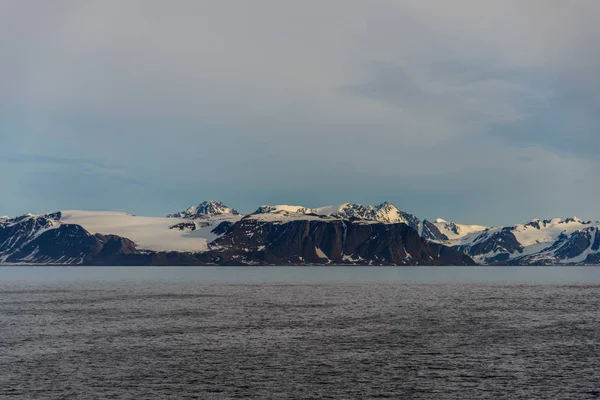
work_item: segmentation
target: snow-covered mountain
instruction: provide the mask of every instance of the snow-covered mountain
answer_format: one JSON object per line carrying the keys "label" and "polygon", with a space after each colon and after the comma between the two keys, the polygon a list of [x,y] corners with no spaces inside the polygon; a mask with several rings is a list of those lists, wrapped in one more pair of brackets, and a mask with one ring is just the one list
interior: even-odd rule
{"label": "snow-covered mountain", "polygon": [[38,264],[62,264],[67,265],[89,263],[93,260],[98,259],[108,265],[115,255],[124,255],[137,251],[134,243],[127,239],[112,235],[91,234],[80,226],[61,222],[62,212],[39,215],[26,214],[20,217],[10,219],[0,225],[0,264],[11,263]]}
{"label": "snow-covered mountain", "polygon": [[345,203],[339,206],[329,207],[324,207],[317,209],[317,214],[328,215],[333,215],[348,219],[351,218],[357,218],[385,223],[404,223],[416,230],[419,230],[421,222],[416,216],[402,211],[392,204],[385,202],[376,206],[364,206],[359,204]]}
{"label": "snow-covered mountain", "polygon": [[174,265],[306,263],[336,263],[388,265],[429,264],[438,265],[443,262],[455,265],[475,262],[488,265],[565,265],[600,264],[600,222],[584,221],[577,218],[537,220],[512,226],[490,227],[460,224],[443,220],[425,221],[386,202],[376,206],[345,203],[339,205],[313,208],[285,205],[262,206],[249,215],[243,215],[219,202],[209,201],[163,218],[138,216],[117,212],[65,211],[39,215],[27,214],[16,218],[0,217],[0,263],[32,263],[138,265],[159,264]]}
{"label": "snow-covered mountain", "polygon": [[439,218],[433,222],[426,220],[423,221],[423,227],[422,236],[428,240],[444,242],[445,241],[455,241],[464,237],[470,234],[480,232],[488,229],[488,227],[477,225],[469,225],[457,224],[453,222],[449,222]]}
{"label": "snow-covered mountain", "polygon": [[0,225],[0,262],[5,262],[12,256],[18,253],[30,243],[36,239],[45,232],[55,228],[59,225],[60,213],[53,213],[37,216],[30,214],[25,215],[15,218],[9,218],[3,219]]}
{"label": "snow-covered mountain", "polygon": [[317,214],[316,209],[307,208],[302,206],[284,205],[261,205],[257,210],[252,213],[252,215],[267,214],[274,214],[283,216],[291,214]]}
{"label": "snow-covered mountain", "polygon": [[346,219],[358,219],[389,224],[399,223],[403,223],[418,231],[420,230],[421,221],[414,215],[401,211],[392,204],[385,202],[376,206],[370,205],[366,206],[358,204],[346,203],[339,205],[314,208],[309,208],[301,206],[279,205],[267,205],[259,207],[252,215],[265,214],[271,214],[288,217],[295,215],[293,214],[316,215]]}
{"label": "snow-covered mountain", "polygon": [[75,224],[81,226],[91,233],[112,234],[127,238],[133,241],[139,250],[162,251],[173,251],[194,252],[207,250],[209,242],[215,239],[218,235],[212,232],[216,228],[223,222],[228,224],[239,220],[242,216],[233,214],[219,214],[197,219],[181,218],[170,218],[135,216],[130,214],[115,212],[63,211],[59,223]]}
{"label": "snow-covered mountain", "polygon": [[241,215],[238,211],[232,208],[227,207],[226,205],[219,201],[210,200],[212,201],[205,201],[197,205],[190,207],[184,211],[172,214],[167,215],[167,218],[189,218],[210,216],[223,215]]}
{"label": "snow-covered mountain", "polygon": [[[328,210],[284,206],[261,207],[256,213],[244,216],[233,213],[191,211],[184,217],[146,217],[117,212],[65,211],[40,215],[28,215],[8,219],[0,224],[0,264],[134,265],[225,265],[256,264],[294,265],[305,264],[412,265],[474,265],[472,258],[446,246],[425,241],[416,230],[404,223],[398,223],[403,216],[397,209],[388,205],[369,207],[345,205]],[[357,218],[351,212],[360,210]]]}
{"label": "snow-covered mountain", "polygon": [[574,217],[563,220],[559,218],[543,220],[536,219],[524,224],[502,227],[485,227],[473,225],[461,225],[438,220],[434,223],[424,222],[423,236],[428,240],[453,247],[469,255],[482,264],[537,265],[584,264],[597,264],[600,260],[600,235],[599,231],[600,222],[584,221]]}
{"label": "snow-covered mountain", "polygon": [[118,212],[105,212],[68,210],[49,214],[37,215],[29,214],[9,220],[0,226],[0,262],[8,260],[17,251],[41,237],[49,231],[79,227],[89,235],[112,235],[128,239],[134,244],[136,249],[142,251],[163,251],[200,252],[208,250],[208,243],[218,237],[223,232],[225,228],[239,220],[242,216],[230,214],[216,215],[205,219],[193,220],[182,218],[164,218],[135,216],[130,214]]}
{"label": "snow-covered mountain", "polygon": [[[226,232],[229,227],[242,218],[240,215],[228,214],[210,216],[200,219],[146,217],[117,212],[101,212],[69,210],[47,214],[37,215],[29,214],[8,220],[0,225],[0,263],[84,264],[89,263],[110,263],[108,256],[115,257],[122,264],[125,256],[140,255],[155,253],[203,253],[208,251],[211,242]],[[107,243],[115,250],[116,254],[106,252]]]}

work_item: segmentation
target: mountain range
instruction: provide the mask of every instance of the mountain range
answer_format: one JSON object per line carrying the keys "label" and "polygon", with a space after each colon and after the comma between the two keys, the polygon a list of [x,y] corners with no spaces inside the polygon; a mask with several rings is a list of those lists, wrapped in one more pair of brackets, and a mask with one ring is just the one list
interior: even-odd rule
{"label": "mountain range", "polygon": [[62,211],[39,215],[28,214],[17,217],[0,217],[0,264],[91,265],[375,265],[600,265],[600,222],[583,221],[578,218],[535,220],[519,225],[496,227],[460,224],[439,219],[433,221],[423,220],[386,202],[376,206],[345,203],[340,205],[314,208],[285,205],[265,205],[246,215],[217,201],[207,201],[164,217],[144,217],[120,212]]}

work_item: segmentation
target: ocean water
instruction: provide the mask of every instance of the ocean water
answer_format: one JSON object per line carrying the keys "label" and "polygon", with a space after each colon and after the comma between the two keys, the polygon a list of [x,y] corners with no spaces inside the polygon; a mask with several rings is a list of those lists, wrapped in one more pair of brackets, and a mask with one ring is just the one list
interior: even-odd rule
{"label": "ocean water", "polygon": [[289,268],[280,267],[202,268],[118,268],[0,267],[0,399],[149,399],[239,399],[243,398],[272,399],[302,398],[321,399],[499,399],[600,399],[600,268],[496,267],[381,268],[339,267]]}

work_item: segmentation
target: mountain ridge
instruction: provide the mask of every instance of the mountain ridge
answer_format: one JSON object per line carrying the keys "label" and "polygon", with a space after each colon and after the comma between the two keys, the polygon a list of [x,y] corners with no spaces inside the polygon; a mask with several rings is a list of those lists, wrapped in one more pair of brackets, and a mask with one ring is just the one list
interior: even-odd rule
{"label": "mountain ridge", "polygon": [[211,216],[228,214],[235,215],[241,215],[237,210],[227,207],[223,202],[212,200],[204,201],[197,205],[190,207],[183,211],[167,215],[167,218],[189,218],[199,216]]}
{"label": "mountain ridge", "polygon": [[[303,218],[282,218],[278,215],[265,219],[265,214],[240,216],[236,215],[214,215],[203,218],[162,218],[142,217],[124,213],[72,211],[63,211],[49,214],[21,216],[0,224],[0,264],[132,265],[323,265],[336,264],[359,265],[475,265],[471,258],[448,247],[427,242],[413,229],[404,223],[386,224],[378,222],[302,213]],[[181,246],[183,242],[192,247],[173,249],[168,246]],[[104,233],[118,231],[121,235]]]}
{"label": "mountain ridge", "polygon": [[[385,202],[375,206],[350,203],[314,208],[286,205],[262,206],[246,216],[218,201],[204,201],[181,212],[170,214],[165,217],[146,217],[116,212],[62,211],[53,213],[0,218],[0,263],[66,261],[77,263],[96,262],[108,253],[103,253],[104,243],[110,242],[128,257],[127,261],[138,262],[145,257],[153,262],[168,253],[173,262],[220,264],[236,262],[234,256],[244,263],[266,263],[276,260],[283,264],[330,263],[356,263],[402,265],[427,262],[425,258],[413,257],[404,247],[404,241],[412,234],[394,226],[407,226],[419,236],[430,255],[433,248],[448,249],[442,252],[456,252],[484,265],[571,265],[598,264],[600,260],[600,222],[585,221],[576,217],[532,220],[523,224],[495,227],[459,224],[439,218],[433,221],[421,220],[416,216],[401,210],[391,203]],[[298,251],[270,243],[256,244],[255,248],[225,246],[226,238],[235,237],[235,244],[250,243],[261,231],[277,232],[282,223],[289,229],[312,229],[332,235],[347,235],[349,231],[359,236],[369,230],[375,232],[379,241],[388,247],[382,248],[372,243],[366,247],[372,250],[357,257],[339,251],[330,253],[318,247],[322,238],[302,233],[288,239],[287,246],[306,246],[302,258],[297,257]],[[51,259],[35,256],[41,252],[53,253],[44,247],[53,241],[63,248],[62,258]],[[71,244],[63,240],[70,235],[80,246],[80,253],[67,251]],[[387,235],[404,238],[393,243]],[[434,265],[442,250],[429,261]],[[470,261],[461,260],[453,253],[454,261],[461,263]],[[308,243],[297,244],[298,238]],[[343,231],[334,226],[346,226]],[[276,252],[268,246],[278,247]],[[330,236],[329,241],[339,240]],[[45,242],[37,242],[41,236]],[[285,235],[292,235],[284,229]]]}

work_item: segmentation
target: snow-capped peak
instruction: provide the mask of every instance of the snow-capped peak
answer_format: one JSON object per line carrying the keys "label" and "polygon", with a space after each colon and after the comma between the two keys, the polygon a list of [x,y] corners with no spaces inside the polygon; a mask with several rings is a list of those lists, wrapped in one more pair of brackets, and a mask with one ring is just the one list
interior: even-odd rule
{"label": "snow-capped peak", "polygon": [[540,220],[542,219],[535,219],[525,224],[521,225],[517,225],[514,227],[518,229],[527,228],[534,228],[539,230],[551,227],[557,227],[557,229],[570,229],[573,227],[582,226],[586,226],[592,224],[592,221],[583,221],[576,217],[571,217],[564,219],[558,218]]}
{"label": "snow-capped peak", "polygon": [[459,244],[463,246],[468,245],[467,249],[479,262],[490,263],[503,262],[517,264],[537,264],[542,265],[570,263],[596,263],[600,258],[600,235],[598,223],[583,221],[576,217],[563,219],[559,218],[547,219],[535,219],[527,223],[511,226],[492,228],[473,239],[469,237],[464,238]]}
{"label": "snow-capped peak", "polygon": [[469,225],[457,224],[453,222],[449,222],[441,218],[437,218],[434,222],[426,221],[424,223],[424,230],[423,237],[429,240],[445,242],[448,241],[456,241],[472,234],[476,234],[485,230],[489,228],[488,227],[476,225]]}
{"label": "snow-capped peak", "polygon": [[184,211],[173,214],[166,215],[169,218],[188,218],[198,216],[207,216],[224,215],[228,214],[233,215],[237,215],[241,214],[236,210],[228,207],[220,201],[210,200],[212,201],[205,201],[195,206],[190,207]]}
{"label": "snow-capped peak", "polygon": [[415,216],[411,214],[399,210],[395,205],[385,202],[375,207],[375,220],[386,223],[404,223],[418,230],[421,223],[419,219]]}
{"label": "snow-capped peak", "polygon": [[338,206],[331,206],[321,207],[316,209],[319,214],[324,215],[330,215],[337,216],[348,219],[350,218],[373,219],[374,213],[374,206],[365,206],[358,204],[348,203],[344,203]]}
{"label": "snow-capped peak", "polygon": [[573,217],[567,218],[564,222],[568,223],[570,222],[583,223],[583,221],[577,217],[575,216]]}
{"label": "snow-capped peak", "polygon": [[308,214],[316,214],[315,210],[308,208],[300,206],[286,205],[262,205],[254,212],[251,214],[263,214],[272,213],[276,214],[283,213]]}
{"label": "snow-capped peak", "polygon": [[385,202],[377,206],[370,205],[366,206],[358,204],[348,203],[343,203],[339,205],[326,206],[315,208],[309,208],[301,206],[280,205],[268,206],[261,206],[252,214],[263,214],[267,213],[278,214],[315,214],[323,216],[339,217],[345,219],[355,218],[386,223],[404,223],[418,230],[421,222],[417,217],[411,214],[401,211],[391,203]]}

